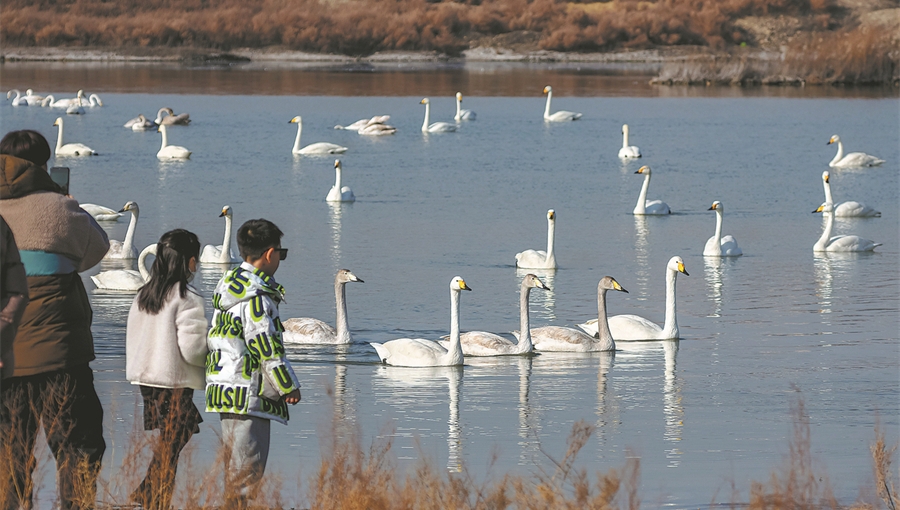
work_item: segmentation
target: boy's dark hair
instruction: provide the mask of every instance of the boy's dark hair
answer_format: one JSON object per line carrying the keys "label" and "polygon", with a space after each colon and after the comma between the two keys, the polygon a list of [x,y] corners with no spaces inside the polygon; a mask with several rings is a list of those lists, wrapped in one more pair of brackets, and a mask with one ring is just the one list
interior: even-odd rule
{"label": "boy's dark hair", "polygon": [[32,130],[20,130],[7,133],[0,141],[0,154],[4,154],[14,156],[31,162],[39,166],[46,164],[51,155],[51,149],[46,139],[39,132]]}
{"label": "boy's dark hair", "polygon": [[140,289],[137,300],[139,309],[155,316],[162,309],[171,290],[175,285],[179,285],[180,297],[184,298],[187,291],[187,284],[191,276],[190,266],[189,262],[192,257],[199,260],[200,250],[200,243],[197,236],[192,232],[182,229],[175,229],[162,235],[157,245],[156,258],[151,268],[149,281]]}
{"label": "boy's dark hair", "polygon": [[242,259],[249,262],[259,259],[269,248],[280,247],[281,239],[284,234],[275,224],[268,220],[264,219],[249,220],[242,224],[237,233],[237,241],[240,255]]}

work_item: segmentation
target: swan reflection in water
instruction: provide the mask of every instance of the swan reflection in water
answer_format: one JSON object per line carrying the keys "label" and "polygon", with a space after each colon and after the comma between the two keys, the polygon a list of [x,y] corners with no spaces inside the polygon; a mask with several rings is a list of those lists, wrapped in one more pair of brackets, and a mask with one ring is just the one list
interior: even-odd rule
{"label": "swan reflection in water", "polygon": [[338,428],[339,437],[355,437],[352,435],[348,435],[356,432],[356,425],[357,423],[355,410],[356,406],[353,398],[354,392],[347,392],[347,369],[346,362],[350,347],[348,344],[334,346],[335,352],[335,373],[333,398],[334,406],[334,419],[332,423]]}
{"label": "swan reflection in water", "polygon": [[536,269],[516,268],[516,285],[515,290],[518,294],[522,280],[530,273],[535,275],[550,289],[545,291],[530,293],[529,302],[539,306],[531,308],[532,318],[536,317],[538,320],[532,323],[554,322],[556,319],[555,283],[556,269]]}
{"label": "swan reflection in water", "polygon": [[642,301],[646,301],[647,297],[650,293],[648,288],[651,271],[649,261],[649,239],[650,231],[648,219],[645,215],[634,215],[635,231],[635,257],[637,264],[637,270],[635,274],[636,286],[638,292],[635,293],[635,299]]}
{"label": "swan reflection in water", "polygon": [[722,291],[723,283],[723,265],[724,261],[722,257],[703,257],[705,272],[705,277],[708,287],[708,297],[714,305],[714,310],[706,317],[721,317],[723,301]]}
{"label": "swan reflection in water", "polygon": [[330,248],[333,267],[333,271],[337,271],[342,266],[341,261],[341,231],[342,209],[345,203],[337,202],[326,202],[329,209],[329,218],[328,223],[331,230],[332,243]]}
{"label": "swan reflection in water", "polygon": [[[816,295],[818,302],[820,314],[831,314],[835,301],[835,280],[849,282],[853,282],[850,273],[856,266],[855,261],[867,255],[863,253],[853,252],[820,252],[814,254],[814,273],[816,281]],[[830,321],[825,323],[830,325]]]}
{"label": "swan reflection in water", "polygon": [[[447,380],[447,393],[449,397],[448,430],[447,436],[448,452],[448,470],[452,472],[462,472],[462,439],[459,410],[463,372],[463,366],[427,367],[423,368],[395,367],[381,365],[374,374],[386,382],[386,386],[394,390],[388,397],[388,403],[404,412],[421,405],[425,401],[434,400],[438,395],[435,391],[440,391],[443,378]],[[423,391],[410,391],[410,389],[423,389]],[[396,434],[412,437],[412,434]]]}

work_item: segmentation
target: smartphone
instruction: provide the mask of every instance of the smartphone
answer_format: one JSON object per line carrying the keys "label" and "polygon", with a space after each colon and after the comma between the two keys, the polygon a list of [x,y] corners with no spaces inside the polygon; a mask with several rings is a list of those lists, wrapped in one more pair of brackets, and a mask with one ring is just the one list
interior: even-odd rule
{"label": "smartphone", "polygon": [[69,195],[69,189],[70,171],[69,167],[52,167],[49,171],[51,179],[61,188],[64,195]]}

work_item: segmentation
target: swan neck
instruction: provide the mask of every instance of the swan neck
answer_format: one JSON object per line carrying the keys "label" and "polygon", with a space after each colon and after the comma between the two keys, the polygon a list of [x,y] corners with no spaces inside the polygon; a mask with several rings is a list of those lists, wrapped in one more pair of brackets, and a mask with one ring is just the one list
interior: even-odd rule
{"label": "swan neck", "polygon": [[520,292],[520,337],[517,345],[516,352],[520,354],[530,352],[533,348],[533,344],[530,329],[529,297],[531,288],[523,283]]}
{"label": "swan neck", "polygon": [[838,162],[843,158],[844,152],[843,146],[841,141],[837,142],[838,149],[836,154],[834,158],[832,159],[831,164],[834,164]]}
{"label": "swan neck", "polygon": [[607,318],[607,314],[606,299],[607,289],[598,288],[597,302],[598,308],[598,319],[597,323],[598,333],[598,341],[602,344],[601,348],[604,350],[615,350],[615,343],[610,331]]}
{"label": "swan neck", "polygon": [[832,234],[834,219],[834,212],[829,213],[827,212],[822,214],[824,214],[826,218],[826,223],[821,236],[815,245],[815,247],[821,249],[817,251],[824,251],[827,246]]}
{"label": "swan neck", "polygon": [[628,128],[624,128],[623,131],[623,148],[625,148],[629,146],[629,135]]}
{"label": "swan neck", "polygon": [[341,190],[342,180],[341,169],[338,165],[336,168],[335,166],[335,182],[334,187],[339,193]]}
{"label": "swan neck", "polygon": [[125,238],[123,242],[123,252],[127,254],[131,253],[133,249],[133,241],[139,214],[139,210],[132,210],[132,215],[126,234]]}
{"label": "swan neck", "polygon": [[349,326],[346,307],[345,284],[341,283],[336,280],[335,283],[336,317],[336,332],[338,343],[349,343],[350,339]]}
{"label": "swan neck", "polygon": [[425,114],[422,129],[423,132],[427,132],[429,124],[430,118],[430,103],[425,103]]}
{"label": "swan neck", "polygon": [[648,172],[645,176],[639,196],[637,202],[634,212],[637,213],[644,213],[646,209],[646,197],[647,197],[650,179],[650,175]]}
{"label": "swan neck", "polygon": [[676,280],[677,272],[672,269],[667,269],[666,282],[666,300],[665,321],[663,329],[666,338],[677,338],[678,334],[678,328],[676,316]]}
{"label": "swan neck", "polygon": [[720,244],[721,240],[723,225],[723,212],[717,209],[716,210],[716,225],[715,236],[716,242]]}
{"label": "swan neck", "polygon": [[151,252],[154,253],[156,252],[155,245],[150,245],[141,252],[139,256],[138,263],[138,269],[144,282],[149,281],[150,277],[149,271],[146,267],[146,261],[147,257]]}
{"label": "swan neck", "polygon": [[547,248],[546,252],[548,261],[554,254],[555,236],[555,220],[548,220],[548,227]]}
{"label": "swan neck", "polygon": [[221,253],[220,254],[220,261],[224,263],[231,263],[231,246],[232,224],[232,217],[229,215],[225,215],[225,227],[224,236]]}
{"label": "swan neck", "polygon": [[168,146],[167,133],[167,129],[161,125],[160,126],[160,131],[162,136],[161,149],[161,150]]}
{"label": "swan neck", "polygon": [[456,111],[455,120],[461,120],[461,102],[457,97],[456,104]]}
{"label": "swan neck", "polygon": [[302,129],[302,122],[297,123],[298,127],[297,132],[295,139],[295,140],[292,151],[297,153],[300,149],[300,144]]}
{"label": "swan neck", "polygon": [[463,363],[463,354],[460,341],[459,312],[460,294],[459,290],[451,289],[451,310],[450,341],[447,355],[449,365],[459,365]]}
{"label": "swan neck", "polygon": [[57,152],[62,148],[63,144],[63,123],[61,120],[58,126],[58,136],[56,146],[56,150]]}
{"label": "swan neck", "polygon": [[832,203],[834,203],[831,190],[830,183],[824,180],[823,179],[823,184],[825,195],[825,202]]}
{"label": "swan neck", "polygon": [[552,91],[548,91],[547,98],[545,106],[544,117],[546,118],[550,116],[551,101],[552,95]]}

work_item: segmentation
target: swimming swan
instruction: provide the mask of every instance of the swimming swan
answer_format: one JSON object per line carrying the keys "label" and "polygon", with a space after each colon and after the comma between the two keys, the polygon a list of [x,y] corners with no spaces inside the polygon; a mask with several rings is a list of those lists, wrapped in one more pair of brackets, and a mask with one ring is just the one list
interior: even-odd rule
{"label": "swimming swan", "polygon": [[[881,212],[859,202],[853,201],[847,201],[834,206],[834,215],[840,217],[881,217]],[[831,190],[829,171],[825,170],[822,175],[826,203],[834,203]]]}
{"label": "swimming swan", "polygon": [[[29,100],[28,95],[22,96],[20,91],[17,89],[11,89],[7,95],[7,99],[12,98],[11,106],[27,106],[40,105],[41,100]],[[12,97],[13,93],[15,93],[15,97],[13,99]],[[37,95],[32,97],[38,97]]]}
{"label": "swimming swan", "polygon": [[813,246],[813,252],[861,252],[872,251],[878,246],[882,244],[854,235],[840,235],[831,237],[834,222],[833,203],[825,202],[812,213],[825,213],[826,217],[826,225],[820,238]]}
{"label": "swimming swan", "polygon": [[380,116],[374,116],[369,119],[361,119],[349,125],[345,126],[336,125],[333,129],[356,131],[358,134],[371,136],[390,135],[396,133],[396,128],[385,123],[390,119],[390,115],[382,115]]}
{"label": "swimming swan", "polygon": [[547,94],[547,99],[543,116],[545,121],[556,122],[573,121],[582,117],[582,113],[579,113],[567,111],[560,111],[550,114],[550,108],[552,96],[552,87],[548,85],[543,89],[543,93]]}
{"label": "swimming swan", "polygon": [[117,221],[124,214],[113,209],[104,206],[88,203],[83,204],[79,204],[79,206],[98,221]]}
{"label": "swimming swan", "polygon": [[157,248],[157,244],[155,243],[148,246],[141,251],[138,261],[138,271],[132,270],[114,270],[101,272],[90,277],[98,290],[122,291],[127,292],[137,292],[146,282],[150,276],[145,264],[146,259],[149,254],[156,254]]}
{"label": "swimming swan", "polygon": [[856,152],[850,153],[845,156],[843,152],[843,145],[838,135],[833,135],[829,140],[826,145],[837,143],[838,147],[838,152],[828,165],[833,168],[845,168],[868,167],[880,166],[885,160],[860,152]]}
{"label": "swimming swan", "polygon": [[618,157],[623,159],[636,158],[640,158],[641,156],[640,149],[636,146],[629,146],[629,126],[625,123],[622,128],[623,140],[623,145],[618,153]]}
{"label": "swimming swan", "polygon": [[715,200],[708,210],[714,210],[717,214],[715,234],[707,240],[702,256],[721,257],[736,257],[742,255],[742,250],[740,249],[736,240],[732,235],[722,235],[722,229],[724,210],[722,203]]}
{"label": "swimming swan", "polygon": [[291,318],[284,321],[284,342],[289,343],[330,344],[351,344],[351,336],[348,323],[345,290],[345,283],[354,282],[365,283],[362,279],[358,278],[349,269],[340,269],[337,273],[334,280],[334,289],[336,305],[336,328],[332,327],[324,322],[314,318]]}
{"label": "swimming swan", "polygon": [[130,120],[124,124],[124,127],[132,129],[134,131],[142,131],[154,129],[157,129],[159,125],[156,121],[148,120],[143,114],[139,114],[139,116],[135,118]]}
{"label": "swimming swan", "polygon": [[516,266],[520,268],[533,269],[555,269],[558,267],[556,262],[554,249],[555,237],[555,211],[551,208],[547,213],[548,226],[547,235],[547,251],[535,250],[527,250],[516,254]]}
{"label": "swimming swan", "polygon": [[296,136],[292,151],[293,154],[308,155],[341,154],[347,151],[348,148],[334,144],[325,142],[320,142],[314,143],[300,149],[300,144],[302,129],[302,116],[295,116],[288,123],[296,123],[298,127]]}
{"label": "swimming swan", "polygon": [[110,247],[103,259],[134,259],[139,255],[133,244],[134,240],[134,235],[139,217],[139,208],[137,202],[129,201],[124,206],[118,213],[131,212],[132,216],[126,233],[124,241],[120,241],[111,239],[109,241]]}
{"label": "swimming swan", "polygon": [[174,110],[169,107],[159,109],[156,121],[157,125],[186,125],[190,124],[191,120],[188,113],[174,114]]}
{"label": "swimming swan", "polygon": [[23,98],[27,102],[29,106],[39,106],[43,100],[45,96],[35,95],[33,89],[27,89]]}
{"label": "swimming swan", "polygon": [[[528,273],[524,278],[520,286],[520,301],[519,305],[520,319],[520,331],[527,332],[517,343],[496,334],[482,331],[470,331],[461,334],[460,341],[464,356],[494,356],[527,354],[533,351],[533,345],[530,330],[529,302],[530,290],[534,288],[550,290],[536,275]],[[439,343],[449,350],[449,341],[442,339]]]}
{"label": "swimming swan", "polygon": [[58,136],[55,151],[55,156],[89,156],[98,154],[94,150],[84,144],[76,143],[63,144],[63,132],[64,130],[62,117],[58,117],[53,125],[58,127]]}
{"label": "swimming swan", "polygon": [[227,205],[223,207],[219,217],[225,217],[225,227],[223,244],[218,246],[212,245],[205,245],[201,253],[200,260],[201,263],[227,264],[241,263],[241,259],[232,255],[231,249],[232,223],[233,212],[231,206]]}
{"label": "swimming swan", "polygon": [[162,134],[161,143],[161,147],[157,154],[157,158],[162,160],[171,159],[189,159],[192,153],[191,151],[184,147],[180,146],[169,145],[167,135],[167,127],[164,123],[158,126],[158,132]]}
{"label": "swimming swan", "polygon": [[[618,341],[641,340],[656,340],[677,339],[679,335],[676,314],[676,299],[675,290],[676,276],[679,272],[689,276],[681,257],[675,256],[668,261],[666,272],[666,301],[665,322],[662,327],[640,316],[627,314],[610,317],[608,321],[611,334]],[[578,326],[592,335],[597,331],[595,321],[591,320]]]}
{"label": "swimming swan", "polygon": [[[608,290],[613,290],[628,293],[612,276],[604,276],[598,284],[597,302],[598,308],[598,315],[592,334],[587,334],[574,328],[557,326],[547,326],[531,330],[535,350],[558,352],[591,352],[614,351],[616,347],[614,336],[610,334],[607,324],[606,294]],[[602,329],[598,333],[596,324],[602,325]]]}
{"label": "swimming swan", "polygon": [[423,124],[421,130],[424,133],[431,133],[454,132],[456,131],[457,125],[446,122],[437,122],[429,124],[430,120],[430,100],[427,98],[423,98],[419,103],[425,105],[425,114]]}
{"label": "swimming swan", "polygon": [[65,99],[55,100],[55,96],[51,95],[46,96],[41,102],[41,107],[46,107],[67,108],[73,105],[82,105],[83,103],[84,93],[82,89],[77,92],[77,97]]}
{"label": "swimming swan", "polygon": [[474,111],[466,109],[461,109],[462,96],[461,92],[456,92],[456,114],[454,118],[457,122],[464,120],[476,120],[476,114]]}
{"label": "swimming swan", "polygon": [[342,186],[342,166],[340,160],[336,159],[334,163],[335,173],[335,183],[326,196],[326,201],[331,202],[355,202],[355,197],[353,192],[349,186]]}
{"label": "swimming swan", "polygon": [[451,319],[449,349],[445,349],[437,342],[424,339],[402,338],[393,340],[383,343],[369,343],[376,351],[381,362],[389,365],[415,367],[448,366],[462,365],[464,358],[460,342],[459,319],[459,312],[460,290],[472,291],[461,277],[455,276],[450,283],[451,309]]}
{"label": "swimming swan", "polygon": [[651,170],[649,166],[643,166],[634,174],[644,174],[645,176],[639,196],[635,207],[633,211],[633,215],[665,215],[671,213],[669,206],[660,200],[646,200],[651,176]]}

